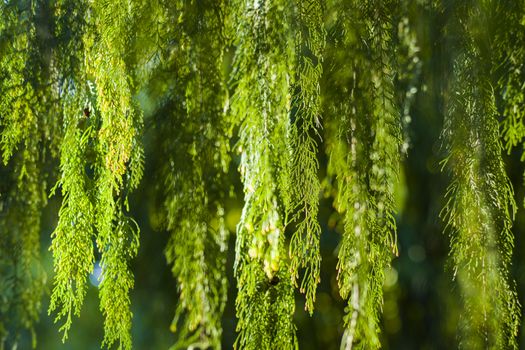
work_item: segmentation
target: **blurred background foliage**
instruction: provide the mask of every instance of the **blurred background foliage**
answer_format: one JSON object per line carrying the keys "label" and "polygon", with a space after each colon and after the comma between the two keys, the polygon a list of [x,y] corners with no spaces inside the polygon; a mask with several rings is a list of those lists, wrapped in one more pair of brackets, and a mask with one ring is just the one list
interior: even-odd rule
{"label": "blurred background foliage", "polygon": [[[448,236],[443,233],[444,225],[439,216],[444,204],[444,195],[448,181],[447,175],[441,172],[439,162],[444,157],[440,141],[444,110],[442,93],[449,71],[448,59],[452,56],[441,35],[447,20],[446,14],[428,10],[414,1],[410,6],[408,21],[416,34],[422,65],[415,84],[418,90],[411,106],[405,132],[409,145],[408,153],[403,162],[400,184],[397,188],[397,212],[399,256],[393,260],[393,265],[386,275],[381,339],[384,349],[446,349],[457,348],[458,303],[459,293],[453,279],[452,267],[446,264],[449,248]],[[136,283],[131,293],[133,318],[134,349],[165,349],[174,343],[175,337],[169,328],[177,302],[177,286],[162,252],[168,239],[167,233],[153,230],[156,212],[153,206],[156,183],[152,167],[158,162],[151,120],[155,97],[143,92],[138,97],[145,114],[145,130],[144,139],[146,154],[145,175],[138,189],[130,197],[131,213],[141,227],[141,242],[138,255],[132,266]],[[304,297],[296,293],[296,321],[300,349],[338,349],[343,331],[343,316],[345,304],[339,296],[336,279],[337,248],[340,236],[339,219],[332,206],[332,198],[325,197],[321,201],[319,220],[322,227],[321,245],[322,257],[321,278],[314,312],[311,318],[304,310]],[[47,314],[52,277],[51,234],[56,226],[61,197],[51,197],[44,211],[41,236],[42,257],[48,278],[40,320],[36,327],[39,349],[99,349],[103,336],[102,317],[98,304],[96,275],[90,276],[91,282],[81,316],[73,325],[68,341],[63,345],[52,317]],[[235,228],[243,206],[242,187],[237,169],[239,158],[234,158],[230,173],[235,195],[226,204],[226,220],[230,232],[228,265],[229,295],[223,319],[223,348],[231,349],[235,340],[235,283],[233,272]],[[514,225],[515,246],[511,273],[516,281],[520,303],[525,305],[525,211],[520,205]],[[518,150],[505,157],[508,173],[514,187],[517,202],[522,204],[525,194],[522,177],[523,169]],[[20,349],[30,349],[31,337],[29,332],[19,345]],[[319,152],[320,169],[325,169],[327,160],[324,152]],[[522,322],[519,337],[520,348],[525,348],[525,341]],[[405,91],[406,86],[400,81],[400,91]]]}

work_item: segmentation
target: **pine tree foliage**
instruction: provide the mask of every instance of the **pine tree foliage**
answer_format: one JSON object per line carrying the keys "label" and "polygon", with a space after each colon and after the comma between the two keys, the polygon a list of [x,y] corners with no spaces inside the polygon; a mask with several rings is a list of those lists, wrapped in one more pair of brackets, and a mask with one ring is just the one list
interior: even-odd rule
{"label": "pine tree foliage", "polygon": [[454,263],[454,274],[460,287],[465,311],[461,319],[461,347],[467,349],[477,348],[506,349],[518,348],[515,340],[518,330],[520,314],[514,283],[510,278],[509,273],[513,244],[513,236],[511,232],[512,220],[516,210],[512,187],[507,177],[501,155],[503,148],[500,140],[494,91],[490,81],[490,60],[482,59],[490,54],[490,42],[477,35],[480,26],[491,22],[486,17],[492,13],[493,2],[485,1],[480,3],[466,2],[453,8],[450,30],[461,38],[459,52],[453,59],[453,68],[448,95],[447,110],[443,132],[447,154],[443,162],[452,176],[452,180],[447,192],[448,201],[444,209],[444,218],[448,225],[451,237],[451,256]]}
{"label": "pine tree foliage", "polygon": [[159,195],[162,199],[162,225],[171,233],[165,252],[167,260],[178,283],[179,293],[178,305],[171,329],[178,332],[178,340],[173,349],[193,347],[219,349],[221,344],[221,319],[227,296],[226,261],[228,234],[224,221],[224,201],[229,191],[225,176],[229,169],[230,156],[229,142],[232,132],[225,110],[228,97],[223,69],[223,59],[226,39],[224,29],[225,4],[221,1],[210,1],[198,2],[178,1],[166,9],[169,23],[178,23],[164,34],[176,43],[165,48],[165,58],[154,70],[153,75],[161,78],[165,85],[161,87],[162,102],[158,107],[155,117],[159,138],[164,140],[158,152],[162,154],[164,165],[160,174]]}
{"label": "pine tree foliage", "polygon": [[[376,2],[372,1],[346,3],[335,1],[330,4],[333,24],[333,41],[329,56],[332,69],[326,83],[333,90],[325,102],[330,118],[326,138],[329,161],[328,174],[336,180],[336,208],[341,213],[344,229],[339,249],[338,278],[341,296],[348,301],[345,319],[345,330],[341,348],[350,349],[354,347],[366,349],[379,348],[380,344],[378,336],[384,273],[396,251],[393,191],[399,169],[401,136],[400,131],[400,118],[394,95],[394,63],[391,59],[394,55],[393,37],[395,33],[394,19],[389,12],[394,2]],[[352,65],[352,70],[338,70],[345,65]],[[343,100],[334,96],[346,96]]]}

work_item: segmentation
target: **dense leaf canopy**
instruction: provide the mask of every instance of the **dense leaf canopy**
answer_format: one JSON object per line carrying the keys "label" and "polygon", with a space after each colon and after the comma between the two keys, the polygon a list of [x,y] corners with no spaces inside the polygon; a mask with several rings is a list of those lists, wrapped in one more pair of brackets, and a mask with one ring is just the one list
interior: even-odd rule
{"label": "dense leaf canopy", "polygon": [[[521,282],[513,275],[514,225],[518,208],[516,148],[522,149],[525,135],[525,1],[521,0],[162,0],[6,0],[0,2],[0,296],[0,350],[28,346],[39,348],[37,331],[46,307],[65,343],[95,288],[98,292],[103,348],[132,349],[134,274],[146,269],[154,276],[156,256],[162,251],[174,282],[166,288],[175,302],[172,321],[153,325],[173,332],[171,348],[295,349],[308,342],[302,318],[340,314],[334,328],[341,350],[391,348],[383,330],[398,332],[396,284],[406,242],[418,235],[403,231],[405,208],[417,207],[407,197],[418,191],[431,209],[420,215],[442,223],[440,240],[449,247],[448,269],[436,262],[446,276],[445,296],[439,301],[450,313],[436,317],[453,341],[436,340],[437,348],[454,346],[466,349],[517,349],[521,317]],[[429,183],[422,188],[416,168],[440,174],[446,185]],[[230,344],[225,331],[230,307],[235,309],[236,338]],[[426,258],[419,245],[407,255],[416,262]],[[414,167],[423,152],[433,153],[429,165]],[[338,299],[339,311],[327,311],[327,300]],[[52,269],[47,266],[47,250],[52,255]],[[145,244],[151,256],[139,256]]]}

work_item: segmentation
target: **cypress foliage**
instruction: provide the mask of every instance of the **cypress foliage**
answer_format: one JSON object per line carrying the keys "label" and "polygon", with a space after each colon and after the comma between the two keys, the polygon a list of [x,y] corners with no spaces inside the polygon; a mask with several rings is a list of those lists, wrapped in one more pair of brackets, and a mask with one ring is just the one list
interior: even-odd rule
{"label": "cypress foliage", "polygon": [[[333,31],[334,40],[329,55],[329,66],[334,67],[327,80],[327,84],[334,94],[326,99],[326,109],[330,116],[326,138],[329,161],[328,174],[336,180],[336,209],[341,213],[344,227],[338,254],[338,279],[341,297],[349,301],[344,320],[345,328],[341,348],[350,349],[354,347],[366,349],[379,348],[380,344],[378,336],[384,271],[389,265],[396,248],[393,192],[399,169],[400,133],[400,118],[395,102],[393,83],[395,66],[391,59],[394,55],[393,38],[396,32],[389,9],[395,6],[394,2],[374,1],[343,3],[334,0],[329,6],[333,17]],[[346,64],[352,66],[352,70],[338,70]],[[344,100],[334,96],[347,96]]]}
{"label": "cypress foliage", "polygon": [[0,143],[2,151],[2,160],[5,165],[16,151],[25,150],[25,155],[24,159],[37,158],[34,146],[39,143],[49,149],[54,156],[57,151],[59,137],[52,140],[51,135],[60,136],[60,118],[52,118],[59,108],[56,103],[58,100],[57,91],[52,88],[54,68],[50,59],[53,41],[35,27],[37,23],[46,30],[52,30],[53,25],[46,16],[51,9],[49,4],[45,1],[30,1],[28,2],[5,2],[0,5],[0,13],[2,20],[0,27],[1,42],[0,51],[0,91],[3,97],[0,101],[0,125],[2,129]]}
{"label": "cypress foliage", "polygon": [[289,131],[289,116],[291,101],[291,84],[295,73],[289,69],[293,66],[294,56],[290,24],[293,12],[293,2],[283,1],[258,1],[251,3],[236,1],[231,5],[239,11],[233,15],[240,20],[237,26],[237,51],[234,66],[235,92],[231,108],[233,117],[240,122],[240,139],[237,146],[241,154],[239,167],[244,188],[245,203],[237,230],[235,272],[237,279],[238,295],[236,300],[239,334],[235,348],[252,349],[288,349],[296,347],[295,328],[293,323],[294,303],[293,290],[288,260],[286,254],[283,198],[288,182],[288,171],[289,155],[285,136]]}
{"label": "cypress foliage", "polygon": [[[104,323],[103,348],[132,349],[130,295],[135,280],[130,265],[139,249],[139,226],[129,214],[129,195],[139,186],[144,172],[143,132],[150,130],[147,148],[159,158],[151,170],[157,180],[153,222],[169,234],[164,254],[178,287],[177,305],[170,329],[177,335],[172,348],[221,348],[221,320],[227,299],[227,263],[229,235],[225,222],[227,202],[234,191],[230,169],[232,161],[237,162],[245,201],[235,237],[234,275],[236,279],[237,349],[297,349],[294,289],[305,295],[305,310],[313,315],[321,269],[320,174],[327,175],[324,184],[334,201],[341,237],[337,252],[337,285],[346,304],[341,349],[380,349],[384,278],[397,249],[394,195],[403,155],[409,147],[410,109],[418,90],[422,62],[409,11],[422,8],[448,20],[440,37],[450,50],[442,55],[450,60],[448,84],[442,93],[445,106],[442,140],[446,154],[442,164],[451,178],[442,215],[450,235],[450,258],[461,296],[460,341],[461,348],[515,349],[521,308],[510,270],[513,245],[512,225],[517,206],[501,153],[524,143],[525,2],[512,0],[449,1],[359,0],[185,0],[153,2],[138,0],[8,0],[0,2],[0,145],[2,156],[0,197],[0,348],[16,348],[24,332],[32,333],[35,347],[34,325],[38,320],[46,278],[39,254],[41,216],[48,192],[62,197],[57,226],[51,235],[54,275],[49,309],[66,341],[74,316],[79,316],[88,289],[87,280],[98,261],[101,268],[99,294]],[[327,164],[318,157],[318,147],[326,148]],[[56,184],[49,192],[48,181]]]}
{"label": "cypress foliage", "polygon": [[[493,63],[498,78],[498,86],[502,94],[504,104],[503,108],[504,112],[504,117],[502,121],[503,137],[505,147],[509,153],[513,147],[523,143],[523,139],[525,136],[525,126],[524,122],[525,110],[525,95],[523,92],[523,82],[525,79],[525,23],[523,20],[523,13],[525,13],[525,4],[521,1],[504,1],[493,6],[493,16],[496,20],[496,24],[493,29],[494,31],[494,51]],[[522,155],[522,161],[525,157]]]}
{"label": "cypress foliage", "polygon": [[62,145],[61,166],[61,176],[55,187],[60,186],[64,197],[62,206],[59,213],[59,221],[57,227],[53,233],[53,241],[51,246],[55,261],[55,272],[54,285],[49,312],[58,311],[56,321],[65,317],[65,321],[60,330],[64,332],[63,340],[67,339],[67,333],[72,322],[72,314],[79,316],[86,290],[86,281],[88,274],[93,270],[94,258],[94,250],[92,241],[94,237],[95,211],[94,203],[95,199],[94,179],[90,179],[86,173],[86,169],[91,169],[94,155],[94,140],[96,132],[90,120],[81,120],[85,117],[82,112],[85,101],[80,100],[81,96],[74,95],[69,98],[64,107],[66,131]]}
{"label": "cypress foliage", "polygon": [[1,7],[2,15],[2,38],[4,42],[1,59],[2,75],[2,90],[4,97],[0,105],[2,117],[2,136],[1,140],[3,161],[5,165],[16,149],[29,141],[31,136],[35,134],[38,123],[37,119],[40,95],[39,84],[42,78],[38,75],[39,61],[35,62],[39,52],[34,52],[34,46],[36,38],[36,30],[34,26],[34,18],[36,14],[36,3],[32,2],[27,9],[21,4],[9,4],[3,3]]}
{"label": "cypress foliage", "polygon": [[56,108],[54,102],[56,98],[46,81],[51,74],[49,64],[44,58],[49,52],[49,42],[36,31],[35,22],[48,8],[45,2],[33,1],[26,4],[6,2],[0,3],[0,79],[0,141],[4,168],[1,172],[3,180],[0,189],[0,230],[2,234],[2,241],[0,245],[0,296],[0,347],[8,346],[16,348],[23,329],[29,330],[33,337],[33,347],[35,347],[34,323],[38,320],[46,277],[40,259],[40,214],[46,202],[46,178],[42,172],[44,160],[54,144],[47,142],[56,132],[56,127],[59,123],[51,117]]}
{"label": "cypress foliage", "polygon": [[133,286],[133,276],[128,263],[138,252],[138,226],[134,220],[125,214],[128,192],[136,188],[142,176],[142,147],[139,140],[141,125],[141,115],[133,101],[133,83],[129,71],[130,67],[127,61],[127,45],[131,40],[130,24],[134,10],[134,2],[100,0],[93,3],[95,27],[86,48],[93,60],[88,63],[87,72],[92,75],[97,94],[97,110],[100,115],[100,125],[97,148],[98,163],[96,169],[97,204],[95,213],[97,234],[96,243],[101,255],[100,307],[105,317],[105,335],[103,343],[109,347],[117,341],[120,348],[131,349],[131,317],[129,291]]}
{"label": "cypress foliage", "polygon": [[[469,63],[468,68],[455,67],[459,89],[452,91],[445,132],[447,138],[454,139],[448,148],[448,155],[446,161],[454,179],[447,192],[450,200],[445,210],[445,217],[450,226],[452,238],[452,256],[455,267],[455,274],[461,287],[467,313],[463,321],[464,347],[515,348],[514,337],[517,331],[519,316],[519,308],[514,289],[513,282],[509,281],[508,270],[512,249],[511,218],[514,214],[515,208],[512,189],[505,174],[501,156],[501,144],[489,133],[498,132],[493,98],[491,89],[481,84],[481,88],[466,80],[471,78],[465,70],[474,68],[466,56],[459,56],[458,61],[463,60]],[[488,96],[488,101],[478,97],[480,93]],[[474,144],[476,152],[472,155],[471,144]]]}
{"label": "cypress foliage", "polygon": [[317,150],[320,139],[321,117],[320,81],[323,72],[322,65],[325,38],[322,5],[320,1],[295,1],[297,22],[295,38],[297,69],[292,101],[292,107],[295,111],[289,133],[289,145],[291,157],[288,191],[290,191],[287,206],[292,215],[292,220],[296,222],[296,229],[290,241],[290,267],[293,280],[295,284],[301,267],[305,269],[304,276],[300,286],[301,293],[306,293],[306,308],[311,314],[313,311],[316,292],[316,287],[320,280],[320,264],[319,239],[321,228],[317,219],[321,186],[318,177],[319,164],[317,158]]}
{"label": "cypress foliage", "polygon": [[0,189],[2,196],[0,204],[0,229],[2,233],[2,239],[0,245],[0,292],[2,296],[0,300],[0,348],[15,348],[24,330],[29,330],[32,335],[33,347],[36,347],[36,337],[34,331],[34,326],[39,317],[46,276],[40,260],[40,218],[42,207],[46,204],[45,188],[38,162],[24,162],[24,155],[17,152],[11,159],[12,164],[2,170],[1,175],[3,180]]}
{"label": "cypress foliage", "polygon": [[[96,128],[93,121],[97,117],[93,114],[90,119],[85,113],[93,111],[93,91],[84,83],[85,79],[81,72],[82,64],[75,58],[83,53],[82,38],[86,25],[82,15],[86,8],[84,2],[78,2],[76,7],[65,1],[58,2],[55,9],[56,17],[56,36],[64,39],[57,48],[56,63],[60,73],[57,79],[62,88],[62,107],[65,133],[62,141],[60,161],[60,177],[52,192],[53,194],[59,187],[64,197],[57,226],[52,235],[53,239],[51,248],[54,258],[55,277],[49,312],[57,311],[56,321],[65,318],[60,330],[64,333],[63,340],[67,338],[73,315],[79,316],[86,290],[87,275],[92,271],[95,258],[93,244],[95,219],[94,214],[94,179],[88,176],[94,166],[95,149],[94,151]],[[72,36],[68,37],[67,31],[70,26],[79,26]]]}
{"label": "cypress foliage", "polygon": [[416,29],[408,16],[411,9],[414,8],[421,10],[425,10],[429,7],[423,0],[421,5],[405,1],[401,1],[401,9],[395,14],[398,18],[397,43],[396,47],[397,67],[397,72],[395,78],[395,84],[400,108],[403,137],[402,152],[407,153],[411,143],[410,132],[410,125],[412,120],[411,109],[414,103],[421,84],[421,74],[423,63],[420,57],[420,49],[417,37]]}
{"label": "cypress foliage", "polygon": [[499,132],[494,92],[490,82],[491,72],[490,60],[485,59],[490,52],[490,41],[480,34],[483,27],[490,23],[490,16],[493,9],[491,0],[479,3],[466,2],[451,8],[452,18],[449,29],[459,37],[457,55],[453,57],[453,70],[447,100],[447,110],[443,132],[447,154],[443,162],[452,176],[452,180],[447,192],[448,201],[444,209],[444,217],[451,235],[451,256],[454,263],[454,275],[461,289],[464,310],[461,314],[461,347],[467,349],[478,348],[503,349],[518,348],[515,339],[518,329],[520,314],[514,283],[509,276],[509,266],[513,249],[512,220],[516,211],[512,187],[507,177],[501,155],[502,149]]}
{"label": "cypress foliage", "polygon": [[[125,214],[128,192],[136,188],[142,175],[142,149],[138,138],[141,126],[141,117],[133,101],[133,87],[126,60],[127,45],[130,41],[129,26],[133,9],[129,4],[100,1],[93,3],[91,9],[79,2],[76,9],[71,3],[58,3],[57,12],[59,21],[66,10],[73,10],[73,15],[85,16],[85,10],[92,20],[85,24],[86,29],[80,28],[65,46],[64,50],[76,49],[73,54],[85,54],[87,59],[80,64],[66,55],[61,55],[64,73],[61,89],[64,94],[65,133],[62,145],[60,186],[64,197],[52,246],[54,252],[56,273],[50,311],[57,310],[57,320],[66,317],[62,329],[65,341],[71,322],[72,314],[79,315],[86,289],[86,277],[93,269],[95,254],[93,244],[94,239],[101,257],[100,307],[105,317],[105,336],[103,344],[109,347],[117,341],[120,348],[131,349],[131,318],[129,292],[133,285],[133,277],[128,265],[130,260],[138,253],[138,225]],[[58,29],[65,29],[65,24],[59,22]]]}
{"label": "cypress foliage", "polygon": [[165,34],[176,44],[166,47],[166,59],[151,73],[168,83],[162,89],[163,100],[155,114],[158,136],[163,142],[159,151],[163,156],[163,164],[158,189],[162,202],[161,217],[163,226],[169,231],[170,237],[165,250],[166,257],[178,282],[179,296],[178,305],[171,327],[172,331],[178,331],[178,340],[173,349],[193,347],[218,349],[221,345],[221,318],[227,296],[226,264],[227,244],[229,234],[224,223],[224,201],[228,194],[228,184],[225,176],[229,169],[230,157],[229,141],[232,133],[231,126],[225,111],[228,96],[222,66],[226,39],[224,32],[225,2],[211,0],[199,2],[178,1],[167,10],[169,23],[178,23]]}

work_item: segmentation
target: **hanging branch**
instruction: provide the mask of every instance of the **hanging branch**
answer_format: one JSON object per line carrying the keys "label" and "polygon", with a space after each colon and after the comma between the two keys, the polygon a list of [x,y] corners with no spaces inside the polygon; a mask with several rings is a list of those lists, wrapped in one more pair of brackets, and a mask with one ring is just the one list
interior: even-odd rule
{"label": "hanging branch", "polygon": [[[460,322],[460,346],[467,349],[515,349],[521,311],[510,269],[513,243],[511,228],[517,206],[501,154],[524,142],[525,4],[522,0],[415,0],[289,0],[214,0],[153,2],[129,0],[0,1],[0,148],[2,155],[0,200],[0,348],[20,346],[23,332],[34,332],[46,279],[39,257],[40,214],[46,204],[49,165],[59,157],[59,178],[51,192],[63,195],[57,226],[51,236],[55,275],[49,308],[66,340],[74,315],[79,315],[88,288],[86,280],[99,256],[102,271],[99,292],[105,331],[103,346],[132,349],[130,295],[135,280],[129,266],[139,251],[139,227],[129,215],[128,197],[143,177],[144,157],[141,140],[143,122],[137,99],[154,125],[153,150],[160,158],[152,168],[157,174],[158,210],[153,214],[170,235],[164,252],[178,286],[179,298],[171,328],[178,338],[172,348],[221,348],[221,320],[227,299],[226,263],[229,234],[225,224],[225,201],[232,190],[228,172],[231,163],[230,142],[238,128],[239,166],[245,201],[237,231],[234,273],[237,280],[237,349],[296,349],[294,286],[306,295],[305,309],[312,314],[320,277],[319,171],[317,148],[324,141],[328,158],[327,179],[343,232],[338,250],[337,281],[346,304],[342,349],[379,349],[384,275],[397,251],[394,193],[402,154],[409,147],[406,130],[420,67],[414,32],[409,28],[408,13],[419,6],[447,12],[446,36],[451,54],[450,84],[443,95],[447,105],[442,136],[447,154],[442,164],[452,177],[443,214],[451,240],[451,259],[462,299]],[[225,83],[230,46],[236,48],[231,79],[232,100]],[[289,246],[284,231],[291,231]]]}
{"label": "hanging branch", "polygon": [[[513,148],[520,144],[522,145],[525,137],[525,95],[524,91],[525,71],[525,23],[523,19],[525,8],[523,1],[508,1],[495,2],[492,6],[492,17],[496,22],[494,26],[493,55],[493,69],[498,77],[498,85],[503,101],[503,113],[504,117],[501,122],[503,134],[504,145],[509,155]],[[521,159],[525,161],[525,149],[524,147]]]}
{"label": "hanging branch", "polygon": [[288,167],[289,162],[286,141],[289,125],[289,116],[291,102],[290,89],[294,72],[289,70],[293,65],[293,55],[290,31],[290,18],[293,8],[288,0],[277,1],[235,2],[231,5],[239,11],[233,15],[239,21],[237,29],[237,50],[234,67],[235,94],[232,103],[232,116],[241,123],[238,147],[241,154],[240,167],[241,178],[244,185],[245,203],[237,231],[235,270],[238,288],[238,294],[236,302],[239,334],[235,348],[252,349],[291,349],[296,346],[295,327],[293,323],[294,303],[293,289],[285,245],[282,198],[286,196]]}
{"label": "hanging branch", "polygon": [[8,2],[0,4],[0,13],[2,20],[0,27],[0,33],[2,41],[0,60],[0,92],[3,96],[0,100],[0,120],[1,134],[0,143],[3,163],[7,164],[9,160],[17,150],[25,149],[28,156],[25,161],[31,161],[30,157],[37,158],[36,149],[32,149],[34,139],[43,146],[55,157],[58,147],[58,137],[52,139],[51,135],[60,136],[61,119],[52,116],[58,112],[56,102],[58,98],[56,90],[51,87],[52,67],[44,57],[51,54],[51,40],[42,33],[52,25],[46,21],[40,20],[38,31],[36,24],[37,16],[41,16],[41,12],[46,12],[48,4],[36,0],[28,3]]}
{"label": "hanging branch", "polygon": [[[49,313],[56,312],[55,322],[65,319],[59,330],[63,333],[63,342],[67,339],[73,315],[79,316],[87,288],[86,281],[89,274],[93,270],[94,258],[94,249],[93,244],[95,219],[94,214],[95,197],[94,180],[89,173],[93,174],[96,131],[96,115],[92,101],[94,92],[85,84],[86,78],[83,72],[84,66],[76,57],[84,54],[83,37],[86,28],[85,13],[88,7],[81,0],[73,4],[68,1],[58,1],[55,6],[56,26],[55,24],[56,37],[60,39],[55,54],[55,63],[57,70],[57,79],[60,86],[64,125],[64,136],[61,142],[60,177],[52,191],[52,195],[59,187],[63,197],[62,205],[59,212],[58,224],[52,235],[53,240],[50,249],[53,253],[55,274],[49,309]],[[75,28],[72,35],[67,34],[71,28]]]}
{"label": "hanging branch", "polygon": [[508,265],[510,261],[513,244],[513,238],[510,230],[515,208],[512,188],[506,176],[502,159],[493,93],[485,80],[471,75],[475,68],[476,57],[474,51],[457,56],[454,71],[455,77],[451,93],[444,133],[444,137],[447,142],[448,155],[445,162],[454,179],[447,191],[448,202],[444,210],[444,218],[450,228],[452,256],[455,268],[455,275],[461,288],[465,311],[462,315],[462,346],[466,349],[482,347],[495,348],[517,348],[514,338],[517,333],[519,318],[519,306],[513,284],[509,279]]}
{"label": "hanging branch", "polygon": [[36,348],[36,336],[34,327],[39,318],[41,307],[41,301],[46,279],[46,275],[40,260],[40,246],[41,212],[46,202],[45,188],[39,166],[40,162],[24,162],[24,153],[15,152],[11,160],[14,164],[3,168],[0,174],[3,180],[0,189],[2,197],[0,204],[0,229],[2,233],[2,239],[0,243],[0,292],[2,296],[0,300],[0,347],[15,348],[24,330],[30,330],[32,338],[32,347]]}
{"label": "hanging branch", "polygon": [[[50,248],[53,252],[55,276],[49,312],[57,311],[56,321],[65,318],[64,324],[60,327],[60,331],[64,333],[62,341],[66,341],[72,321],[72,314],[79,316],[81,307],[86,293],[86,279],[93,269],[94,259],[94,249],[92,241],[94,237],[95,210],[94,203],[95,191],[93,181],[86,173],[93,165],[93,145],[96,132],[90,120],[86,121],[83,112],[85,100],[83,94],[79,93],[65,98],[64,109],[64,115],[66,131],[62,142],[61,169],[61,176],[52,192],[59,186],[63,195],[63,202],[59,214],[58,226],[52,234],[53,240]],[[96,117],[93,110],[90,115],[91,121]]]}
{"label": "hanging branch", "polygon": [[225,44],[223,31],[225,6],[223,1],[210,0],[199,2],[179,1],[165,11],[169,13],[168,22],[175,21],[179,24],[162,34],[175,44],[166,48],[166,61],[160,63],[152,75],[164,82],[167,91],[161,91],[163,103],[155,114],[156,128],[160,146],[159,151],[162,161],[158,191],[162,201],[161,210],[162,226],[169,231],[170,237],[165,250],[166,257],[178,282],[179,296],[178,304],[171,327],[171,331],[177,331],[178,339],[172,350],[193,347],[219,349],[221,345],[222,326],[221,320],[227,297],[226,260],[229,233],[224,222],[224,202],[228,194],[227,174],[229,169],[230,157],[229,141],[232,133],[231,125],[225,113],[227,94],[223,72],[223,59]]}
{"label": "hanging branch", "polygon": [[479,348],[502,349],[515,349],[520,316],[519,303],[516,295],[514,283],[510,278],[508,269],[510,265],[513,245],[512,222],[516,209],[511,185],[505,172],[505,166],[501,157],[502,147],[500,142],[494,93],[490,83],[490,60],[485,59],[490,53],[487,38],[482,30],[491,21],[487,18],[492,9],[489,1],[482,4],[467,3],[455,6],[450,29],[459,38],[458,53],[453,59],[453,75],[448,94],[448,104],[443,133],[447,154],[443,162],[452,176],[452,181],[447,191],[448,200],[443,212],[451,237],[451,256],[454,263],[454,275],[460,287],[463,301],[463,310],[461,314],[461,347],[467,349]]}
{"label": "hanging branch", "polygon": [[[56,35],[60,40],[56,52],[56,65],[58,69],[58,82],[63,105],[65,134],[62,142],[61,165],[61,177],[54,189],[59,186],[64,197],[57,227],[53,234],[52,248],[56,274],[49,312],[57,311],[56,321],[66,318],[60,330],[64,332],[63,341],[67,338],[73,314],[78,316],[86,293],[86,278],[93,269],[95,254],[93,244],[95,238],[102,257],[101,264],[103,270],[100,288],[101,308],[106,318],[104,343],[109,347],[117,340],[121,348],[131,349],[130,327],[131,323],[128,291],[134,282],[127,262],[137,253],[138,239],[136,224],[122,212],[127,203],[127,195],[119,192],[131,190],[137,186],[142,172],[141,150],[135,137],[140,127],[140,118],[132,115],[131,93],[121,52],[124,52],[124,42],[120,42],[121,46],[115,45],[114,35],[125,41],[124,31],[127,19],[114,8],[104,7],[104,14],[109,18],[98,17],[101,4],[95,4],[94,11],[81,2],[72,3],[60,1],[56,4]],[[121,15],[114,27],[109,26],[108,19]],[[83,55],[89,58],[83,62],[75,58]],[[100,38],[98,45],[93,44],[95,36]],[[72,28],[76,28],[72,36],[67,33]],[[109,40],[114,51],[108,49]],[[93,22],[87,22],[86,18],[91,18]]]}
{"label": "hanging branch", "polygon": [[[38,126],[39,89],[38,85],[40,81],[37,71],[39,67],[37,62],[31,60],[33,55],[39,54],[32,52],[36,37],[34,21],[36,10],[36,4],[31,2],[29,8],[22,8],[21,4],[1,3],[0,8],[2,21],[1,28],[3,37],[11,43],[4,49],[0,58],[1,89],[2,97],[0,104],[1,125],[2,129],[1,140],[3,164],[6,164],[17,149],[27,145],[32,135],[36,134]],[[20,20],[25,16],[29,17],[25,22]]]}
{"label": "hanging branch", "polygon": [[96,176],[96,200],[95,215],[97,234],[96,243],[101,255],[100,307],[105,317],[104,325],[105,333],[103,344],[109,347],[117,341],[120,348],[131,349],[131,317],[129,292],[135,282],[128,263],[136,256],[138,249],[138,226],[133,219],[125,214],[128,193],[138,186],[143,172],[143,153],[140,138],[142,118],[133,100],[133,87],[130,75],[127,48],[132,39],[131,27],[134,2],[100,0],[93,3],[94,29],[85,39],[88,59],[87,74],[93,77],[97,96],[96,107],[100,115],[100,127],[98,133]]}
{"label": "hanging branch", "polygon": [[317,158],[317,152],[319,137],[321,107],[319,82],[322,74],[322,62],[325,43],[325,34],[322,9],[320,1],[295,1],[297,12],[298,30],[296,28],[297,74],[292,103],[292,108],[296,108],[289,134],[289,144],[291,156],[291,168],[289,177],[290,183],[288,187],[290,191],[287,208],[292,215],[292,221],[296,221],[296,230],[291,238],[289,251],[291,274],[296,285],[300,269],[305,268],[304,276],[300,286],[300,291],[306,294],[306,303],[305,307],[311,314],[313,311],[317,285],[320,280],[320,270],[321,258],[319,249],[319,238],[321,230],[317,217],[319,208],[320,184],[318,177],[319,164]]}
{"label": "hanging branch", "polygon": [[[40,232],[41,212],[46,203],[46,176],[41,170],[44,160],[49,153],[53,154],[55,143],[51,140],[50,135],[60,135],[56,128],[60,123],[60,118],[53,118],[58,109],[52,103],[57,97],[49,85],[50,67],[43,57],[50,52],[48,40],[37,30],[36,19],[39,14],[45,11],[47,4],[34,1],[28,2],[0,2],[0,75],[0,142],[4,167],[1,171],[3,180],[0,189],[0,229],[2,236],[0,249],[0,347],[16,348],[24,330],[28,330],[32,333],[33,348],[37,347],[34,324],[38,322],[46,276],[40,260]],[[48,28],[49,23],[42,21],[38,24],[43,28]]]}
{"label": "hanging branch", "polygon": [[[333,24],[334,40],[332,50],[327,54],[329,67],[334,67],[328,76],[327,83],[331,90],[325,100],[327,115],[327,152],[329,156],[328,174],[336,179],[336,193],[335,208],[342,214],[344,226],[342,240],[339,247],[338,278],[341,296],[349,302],[344,319],[345,329],[341,347],[345,349],[357,348],[376,349],[380,347],[378,335],[380,331],[379,322],[383,299],[384,270],[389,267],[392,257],[396,252],[394,206],[393,194],[399,168],[401,139],[400,130],[400,120],[394,97],[394,63],[392,59],[395,55],[393,40],[395,34],[392,13],[388,10],[396,6],[396,2],[372,1],[349,3],[335,1],[328,7],[335,19]],[[352,69],[341,69],[351,64]]]}
{"label": "hanging branch", "polygon": [[408,16],[411,5],[420,10],[430,7],[424,0],[422,4],[415,4],[410,1],[402,0],[400,6],[396,48],[397,52],[397,60],[396,89],[399,103],[398,104],[401,108],[401,118],[403,135],[402,152],[407,153],[411,143],[410,132],[410,125],[412,120],[411,109],[414,103],[421,84],[421,74],[423,63],[420,57],[420,50],[415,29]]}

